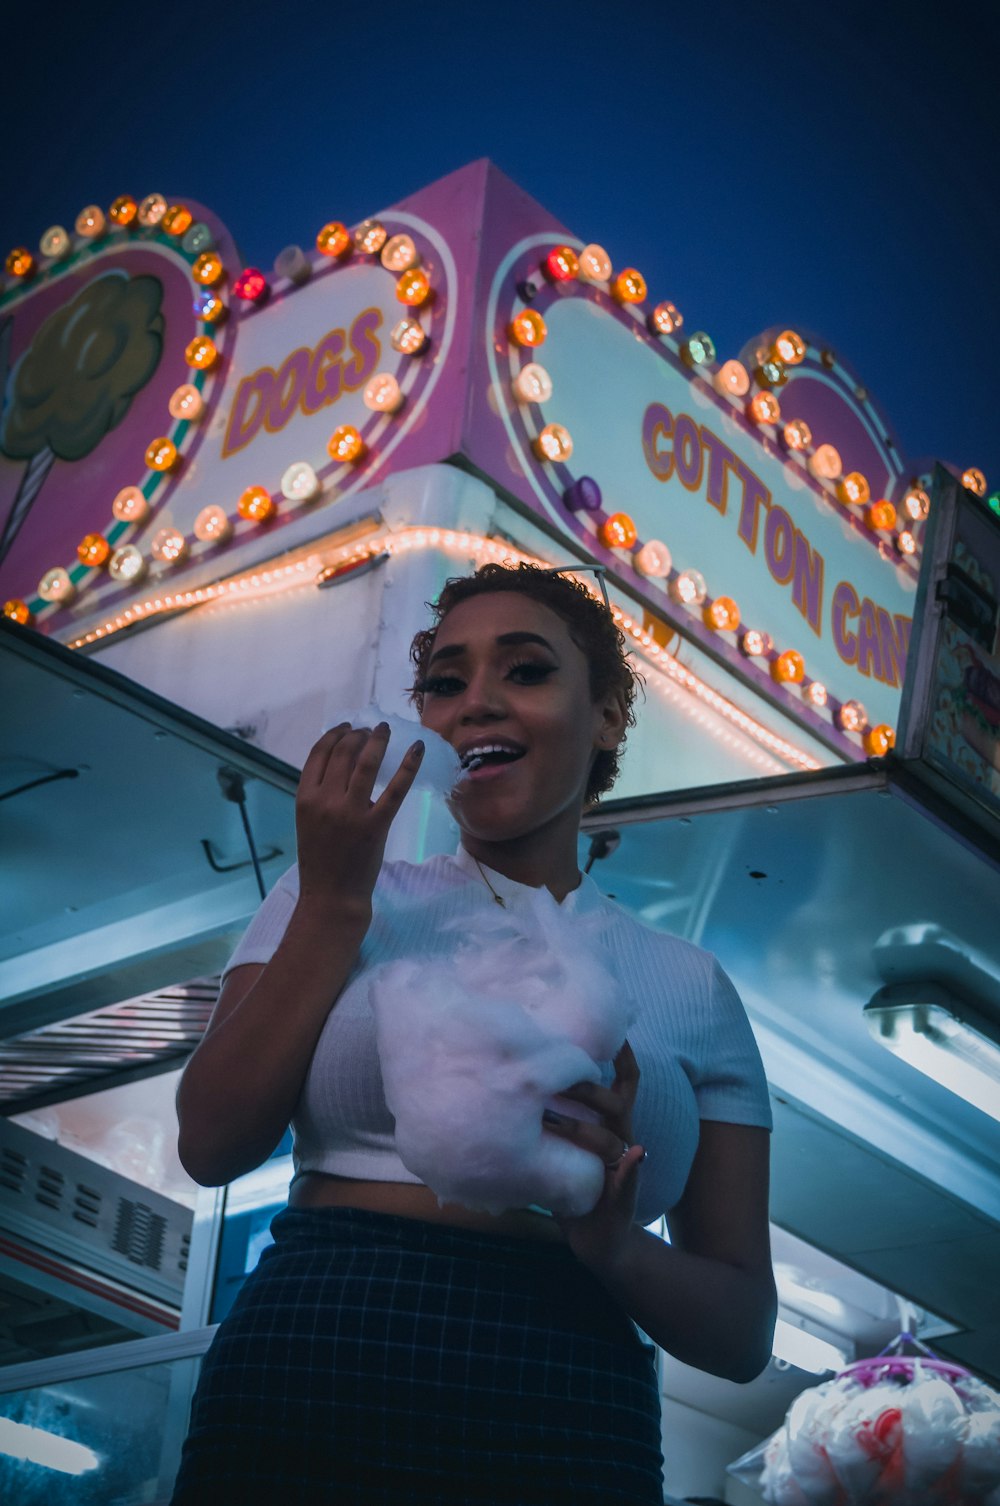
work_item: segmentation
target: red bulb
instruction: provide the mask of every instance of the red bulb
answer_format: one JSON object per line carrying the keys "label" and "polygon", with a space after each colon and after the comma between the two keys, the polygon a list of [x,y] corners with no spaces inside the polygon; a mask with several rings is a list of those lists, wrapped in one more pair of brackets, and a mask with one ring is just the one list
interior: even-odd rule
{"label": "red bulb", "polygon": [[244,270],[236,280],[233,286],[234,294],[248,302],[257,303],[264,299],[269,289],[267,281],[263,273],[257,269],[252,267]]}
{"label": "red bulb", "polygon": [[545,260],[545,270],[549,277],[556,281],[567,281],[577,277],[580,262],[570,246],[560,245],[551,250]]}

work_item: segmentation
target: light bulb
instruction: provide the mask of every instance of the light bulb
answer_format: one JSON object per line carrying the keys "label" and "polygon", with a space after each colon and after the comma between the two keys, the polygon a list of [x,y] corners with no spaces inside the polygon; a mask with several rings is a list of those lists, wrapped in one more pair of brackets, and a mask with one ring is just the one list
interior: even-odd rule
{"label": "light bulb", "polygon": [[41,238],[39,248],[42,255],[53,260],[60,260],[68,254],[71,248],[71,239],[65,228],[59,225],[54,225],[48,228]]}
{"label": "light bulb", "polygon": [[408,234],[402,233],[391,236],[382,246],[380,258],[383,266],[388,270],[395,273],[401,273],[417,266],[420,259],[415,243]]}
{"label": "light bulb", "polygon": [[35,258],[27,247],[15,247],[8,254],[5,260],[5,270],[10,275],[26,280],[32,276],[35,270]]}
{"label": "light bulb", "polygon": [[334,430],[328,442],[327,449],[330,457],[343,463],[353,463],[363,456],[365,446],[360,432],[353,425],[341,425]]}
{"label": "light bulb", "polygon": [[870,528],[874,531],[884,531],[893,528],[896,523],[896,509],[891,502],[884,498],[871,503],[866,510],[866,520]]}
{"label": "light bulb", "polygon": [[864,505],[870,499],[870,489],[868,481],[862,473],[854,471],[842,476],[836,488],[838,496],[842,502],[851,505]]}
{"label": "light bulb", "polygon": [[984,473],[976,467],[969,467],[962,474],[962,486],[980,498],[986,496],[987,486],[987,481]]}
{"label": "light bulb", "polygon": [[699,571],[690,569],[682,572],[671,581],[669,590],[674,599],[687,607],[701,606],[707,594],[707,587],[704,577]]}
{"label": "light bulb", "polygon": [[520,402],[541,404],[552,398],[553,386],[550,376],[544,367],[537,363],[527,363],[517,374],[512,383],[514,394]]}
{"label": "light bulb", "polygon": [[296,244],[292,244],[282,249],[275,258],[273,269],[276,279],[286,279],[296,285],[301,285],[308,281],[312,273],[312,265],[300,246]]}
{"label": "light bulb", "polygon": [[340,222],[328,222],[319,231],[316,238],[316,248],[322,254],[331,258],[338,258],[344,256],[351,248],[352,243],[350,235],[345,226]]}
{"label": "light bulb", "polygon": [[896,547],[900,554],[907,556],[914,554],[916,552],[917,542],[913,533],[907,530],[902,530],[897,535],[895,541]]}
{"label": "light bulb", "polygon": [[761,630],[753,629],[748,629],[740,635],[739,646],[740,650],[748,657],[759,657],[767,655],[771,651],[772,645],[770,636]]}
{"label": "light bulb", "polygon": [[786,366],[799,364],[804,360],[806,353],[806,345],[802,337],[792,330],[786,330],[776,339],[772,348],[774,357]]}
{"label": "light bulb", "polygon": [[255,485],[245,488],[237,502],[237,511],[241,517],[248,521],[262,523],[273,517],[276,511],[276,504],[269,491],[262,486]]}
{"label": "light bulb", "polygon": [[5,602],[2,609],[3,617],[25,627],[33,621],[33,615],[26,602],[19,598],[12,598]]}
{"label": "light bulb", "polygon": [[826,706],[828,698],[827,686],[815,679],[802,684],[802,694],[804,699],[817,709],[821,709]]}
{"label": "light bulb", "polygon": [[793,451],[799,451],[804,449],[812,443],[812,432],[809,426],[804,420],[797,419],[787,422],[783,429],[783,436],[786,446]]}
{"label": "light bulb", "polygon": [[193,221],[193,215],[186,205],[174,204],[167,209],[161,220],[160,225],[161,230],[170,235],[179,238],[189,229]]}
{"label": "light bulb", "polygon": [[913,521],[920,521],[927,518],[930,508],[930,498],[928,492],[918,485],[914,484],[909,487],[904,495],[903,506],[906,513]]}
{"label": "light bulb", "polygon": [[509,337],[513,343],[523,348],[534,348],[540,346],[546,338],[547,330],[544,319],[536,310],[525,309],[514,316],[508,327]]}
{"label": "light bulb", "polygon": [[95,240],[103,234],[106,228],[106,217],[102,209],[97,205],[89,205],[80,211],[75,221],[75,229],[78,235],[86,239]]}
{"label": "light bulb", "polygon": [[706,333],[699,331],[692,334],[684,343],[681,349],[681,354],[686,363],[693,367],[698,367],[711,364],[716,359],[716,349],[712,340]]}
{"label": "light bulb", "polygon": [[204,400],[198,388],[188,382],[175,389],[168,402],[168,411],[175,420],[193,422],[202,416],[205,406]]}
{"label": "light bulb", "polygon": [[178,458],[177,446],[168,437],[159,437],[150,443],[145,453],[145,464],[149,469],[162,474],[170,470],[176,465]]}
{"label": "light bulb", "polygon": [[216,363],[218,356],[218,350],[214,342],[208,336],[196,336],[186,347],[184,353],[185,362],[194,369],[209,370]]}
{"label": "light bulb", "polygon": [[578,275],[582,280],[599,283],[606,282],[611,278],[612,264],[607,252],[599,244],[588,244],[578,255]]}
{"label": "light bulb", "polygon": [[683,324],[683,316],[671,302],[663,301],[656,305],[648,317],[649,326],[652,331],[661,335],[667,335],[673,333],[681,328]]}
{"label": "light bulb", "polygon": [[259,304],[265,301],[269,292],[269,288],[266,277],[258,268],[248,267],[242,271],[233,284],[233,291],[236,296],[245,301],[254,304]]}
{"label": "light bulb", "polygon": [[154,558],[162,563],[171,564],[175,563],[184,557],[187,552],[187,543],[184,535],[174,528],[170,527],[161,528],[153,537],[150,546],[151,552]]}
{"label": "light bulb", "polygon": [[554,281],[567,281],[577,277],[579,270],[579,260],[572,248],[566,245],[561,245],[552,249],[545,258],[544,269],[547,275]]}
{"label": "light bulb", "polygon": [[864,731],[868,725],[868,719],[866,710],[862,703],[856,700],[848,700],[842,704],[836,714],[836,720],[839,727],[846,732],[859,733]]}
{"label": "light bulb", "polygon": [[130,195],[124,194],[115,198],[108,211],[108,218],[115,226],[121,229],[130,227],[136,220],[139,207]]}
{"label": "light bulb", "polygon": [[760,425],[772,425],[778,423],[781,417],[779,401],[772,391],[758,391],[750,401],[748,410],[751,418]]}
{"label": "light bulb", "polygon": [[139,580],[146,572],[146,562],[140,550],[135,545],[127,544],[121,546],[114,551],[108,565],[108,574],[118,583],[129,583]]}
{"label": "light bulb", "polygon": [[384,226],[378,221],[374,219],[366,219],[354,229],[353,236],[355,247],[364,254],[375,255],[381,250],[387,240],[387,232]]}
{"label": "light bulb", "polygon": [[641,302],[647,297],[647,285],[642,275],[634,268],[626,268],[615,277],[611,287],[611,295],[619,302],[625,304],[632,304]]}
{"label": "light bulb", "polygon": [[200,541],[213,544],[222,542],[229,538],[233,530],[233,525],[223,508],[217,504],[209,504],[198,513],[194,521],[193,530],[196,537]]}
{"label": "light bulb", "polygon": [[159,225],[167,211],[167,203],[162,194],[154,193],[144,197],[138,206],[137,215],[140,224],[146,228],[155,228]]}
{"label": "light bulb", "polygon": [[637,530],[633,519],[627,514],[619,511],[605,519],[601,524],[598,531],[600,541],[609,548],[631,549],[637,538]]}
{"label": "light bulb", "polygon": [[396,298],[407,306],[419,306],[428,299],[430,292],[430,282],[426,273],[422,268],[414,266],[401,273],[396,284]]}
{"label": "light bulb", "polygon": [[716,598],[708,605],[704,609],[703,615],[706,625],[717,631],[735,631],[740,625],[740,611],[735,601],[727,596],[721,596]]}
{"label": "light bulb", "polygon": [[566,462],[572,454],[573,444],[569,431],[560,424],[551,423],[544,426],[534,441],[533,447],[538,458],[555,462]]}
{"label": "light bulb", "polygon": [[96,533],[87,533],[77,546],[77,555],[80,562],[89,568],[98,568],[106,563],[109,557],[111,550],[107,540],[103,535]]}
{"label": "light bulb", "polygon": [[144,520],[149,512],[149,505],[143,492],[137,486],[129,486],[119,490],[112,503],[112,513],[116,520],[129,523],[136,523]]}
{"label": "light bulb", "polygon": [[292,463],[282,474],[280,486],[283,496],[291,502],[306,502],[316,497],[320,490],[320,483],[314,468],[304,460]]}
{"label": "light bulb", "polygon": [[205,252],[198,256],[192,265],[191,272],[193,279],[202,286],[213,286],[219,282],[223,275],[224,269],[222,259],[213,249]]}
{"label": "light bulb", "polygon": [[404,317],[394,327],[390,336],[390,342],[397,352],[409,355],[414,355],[422,351],[427,342],[427,335],[422,325],[414,318]]}
{"label": "light bulb", "polygon": [[182,249],[188,256],[196,256],[214,246],[214,237],[209,227],[202,222],[194,222],[182,237],[181,244]]}
{"label": "light bulb", "polygon": [[228,312],[227,308],[221,297],[214,291],[208,288],[199,290],[193,302],[193,311],[196,317],[209,324],[218,324],[224,320]]}
{"label": "light bulb", "polygon": [[667,579],[672,568],[672,557],[669,548],[659,540],[653,539],[643,544],[633,557],[633,564],[639,573],[651,579]]}
{"label": "light bulb", "polygon": [[47,602],[64,605],[71,601],[75,593],[75,587],[67,570],[62,567],[54,567],[45,572],[38,585],[38,595]]}
{"label": "light bulb", "polygon": [[374,412],[395,413],[403,404],[403,395],[398,381],[391,373],[381,372],[373,376],[366,385],[363,392],[363,402],[368,409]]}
{"label": "light bulb", "polygon": [[879,724],[866,730],[863,737],[863,744],[866,752],[872,756],[882,757],[895,745],[895,733],[893,728],[886,724]]}
{"label": "light bulb", "polygon": [[832,444],[821,444],[808,459],[808,467],[811,473],[818,478],[830,480],[840,475],[842,467],[841,455]]}
{"label": "light bulb", "polygon": [[745,367],[737,359],[726,360],[713,377],[713,384],[718,392],[724,395],[739,397],[743,396],[749,391],[750,383],[750,377]]}
{"label": "light bulb", "polygon": [[805,666],[803,656],[795,650],[784,650],[771,664],[771,675],[777,682],[785,684],[797,684],[803,681],[805,673]]}
{"label": "light bulb", "polygon": [[563,497],[564,504],[569,511],[595,512],[601,510],[603,498],[599,484],[591,477],[585,475],[579,477],[564,490]]}

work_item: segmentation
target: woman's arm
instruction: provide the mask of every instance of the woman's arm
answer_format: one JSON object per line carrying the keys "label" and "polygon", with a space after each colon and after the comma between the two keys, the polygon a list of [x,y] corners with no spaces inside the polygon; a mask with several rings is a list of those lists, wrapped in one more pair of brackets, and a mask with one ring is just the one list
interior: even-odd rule
{"label": "woman's arm", "polygon": [[[671,1244],[632,1223],[644,1149],[635,1145],[607,1171],[604,1193],[594,1210],[583,1218],[561,1220],[570,1246],[640,1327],[666,1351],[683,1362],[734,1381],[749,1381],[762,1371],[770,1358],[776,1307],[768,1226],[769,1134],[762,1128],[701,1120],[699,1143],[683,1196],[668,1216]],[[627,1045],[616,1060],[616,1080],[612,1090],[583,1084],[570,1095],[601,1113],[603,1125],[588,1125],[577,1121],[554,1128],[611,1164],[631,1137],[631,1111],[638,1082],[638,1069]]]}
{"label": "woman's arm", "polygon": [[372,732],[351,730],[345,724],[324,735],[311,752],[302,773],[296,804],[300,894],[284,936],[268,964],[236,967],[226,981],[205,1036],[188,1063],[178,1088],[179,1155],[190,1175],[203,1185],[220,1185],[256,1167],[272,1152],[292,1117],[321,1030],[354,965],[371,919],[372,896],[390,825],[420,766],[422,743],[410,749],[377,802],[370,798],[389,735],[384,722]]}

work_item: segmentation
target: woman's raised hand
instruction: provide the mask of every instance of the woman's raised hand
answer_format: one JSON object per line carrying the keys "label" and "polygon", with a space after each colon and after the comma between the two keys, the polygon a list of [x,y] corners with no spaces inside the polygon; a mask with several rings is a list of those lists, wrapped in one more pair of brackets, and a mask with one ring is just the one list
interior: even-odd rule
{"label": "woman's raised hand", "polygon": [[337,912],[370,914],[372,894],[382,862],[389,829],[419,769],[424,749],[422,740],[411,745],[377,801],[371,795],[390,739],[389,726],[383,721],[373,729],[354,728],[346,721],[324,733],[313,747],[304,766],[298,788],[296,803],[300,903]]}

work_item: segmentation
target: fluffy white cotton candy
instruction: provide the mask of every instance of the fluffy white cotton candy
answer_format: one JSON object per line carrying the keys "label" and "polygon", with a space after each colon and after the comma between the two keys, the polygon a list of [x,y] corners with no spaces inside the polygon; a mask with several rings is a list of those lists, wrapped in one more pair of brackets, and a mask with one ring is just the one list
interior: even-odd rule
{"label": "fluffy white cotton candy", "polygon": [[964,1419],[961,1436],[963,1473],[962,1478],[968,1491],[981,1495],[1000,1484],[1000,1409],[973,1413]]}
{"label": "fluffy white cotton candy", "polygon": [[787,1433],[783,1427],[770,1439],[765,1450],[764,1465],[760,1483],[764,1501],[771,1506],[811,1506],[810,1500],[796,1481],[789,1462]]}
{"label": "fluffy white cotton candy", "polygon": [[385,756],[374,785],[373,795],[377,798],[399,767],[405,754],[414,741],[421,738],[425,745],[425,752],[411,789],[447,796],[464,774],[459,756],[447,741],[432,729],[423,727],[418,721],[387,712],[374,704],[363,710],[340,713],[328,719],[327,729],[345,721],[350,722],[353,727],[373,729],[379,722],[385,721],[391,730]]}
{"label": "fluffy white cotton candy", "polygon": [[829,1422],[826,1443],[827,1455],[839,1479],[846,1489],[851,1501],[866,1502],[874,1498],[874,1488],[900,1441],[900,1388],[890,1383],[882,1382],[852,1394]]}
{"label": "fluffy white cotton candy", "polygon": [[495,1213],[536,1204],[568,1217],[589,1212],[602,1194],[605,1168],[591,1153],[543,1130],[542,1113],[550,1099],[577,1083],[600,1081],[600,1063],[613,1059],[635,1014],[603,962],[599,949],[600,916],[570,919],[544,888],[503,910],[496,906],[476,916],[475,935],[438,960],[396,962],[374,970],[370,987],[387,1104],[396,1119],[396,1146],[403,1163],[444,1201]]}
{"label": "fluffy white cotton candy", "polygon": [[794,1401],[788,1411],[786,1422],[788,1463],[796,1481],[803,1490],[812,1506],[836,1506],[842,1494],[837,1478],[826,1452],[825,1443],[829,1421],[836,1406],[836,1397],[825,1384],[805,1390]]}
{"label": "fluffy white cotton candy", "polygon": [[965,1422],[965,1409],[960,1398],[946,1380],[939,1376],[926,1374],[920,1379],[914,1379],[901,1400],[904,1440],[905,1477],[907,1488],[915,1494],[943,1476],[955,1463],[960,1449],[960,1438]]}

